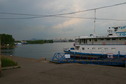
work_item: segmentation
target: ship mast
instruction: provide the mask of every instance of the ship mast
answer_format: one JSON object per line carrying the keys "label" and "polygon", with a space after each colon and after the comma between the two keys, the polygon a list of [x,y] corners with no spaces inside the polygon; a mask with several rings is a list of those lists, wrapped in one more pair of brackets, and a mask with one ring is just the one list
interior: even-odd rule
{"label": "ship mast", "polygon": [[96,36],[96,29],[95,31],[96,28],[96,24],[95,26],[96,20],[96,9],[94,9],[94,36]]}

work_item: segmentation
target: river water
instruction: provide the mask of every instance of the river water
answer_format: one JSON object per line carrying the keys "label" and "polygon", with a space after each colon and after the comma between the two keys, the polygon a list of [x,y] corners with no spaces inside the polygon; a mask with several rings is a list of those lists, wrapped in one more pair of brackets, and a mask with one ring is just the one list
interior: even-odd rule
{"label": "river water", "polygon": [[69,48],[73,46],[73,43],[71,42],[56,42],[58,43],[53,43],[39,44],[31,44],[23,45],[19,45],[14,49],[9,50],[11,49],[8,50],[6,49],[7,50],[2,50],[2,54],[13,56],[17,56],[29,58],[36,58],[34,59],[46,58],[47,60],[51,60],[52,56],[53,58],[54,53],[59,52],[63,52],[64,47],[65,48]]}

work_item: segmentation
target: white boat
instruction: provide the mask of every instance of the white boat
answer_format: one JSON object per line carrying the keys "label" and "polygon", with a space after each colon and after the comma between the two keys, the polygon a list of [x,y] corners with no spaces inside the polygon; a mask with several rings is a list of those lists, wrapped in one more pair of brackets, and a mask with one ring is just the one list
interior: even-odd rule
{"label": "white boat", "polygon": [[75,39],[75,41],[74,48],[65,49],[64,52],[67,53],[71,54],[72,55],[76,54],[76,56],[80,55],[84,57],[85,56],[95,56],[93,57],[102,56],[108,56],[112,57],[117,56],[126,56],[126,26],[121,26],[117,27],[109,27],[108,31],[107,29],[108,33],[106,36],[98,36],[91,34],[89,35],[91,36],[80,36]]}

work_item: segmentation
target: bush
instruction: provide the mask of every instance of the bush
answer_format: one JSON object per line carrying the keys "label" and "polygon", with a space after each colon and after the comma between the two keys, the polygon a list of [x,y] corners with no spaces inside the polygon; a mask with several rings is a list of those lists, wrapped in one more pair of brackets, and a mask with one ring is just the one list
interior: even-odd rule
{"label": "bush", "polygon": [[15,66],[17,66],[17,62],[15,62],[11,59],[10,58],[2,57],[1,60],[2,65],[0,66],[4,67]]}

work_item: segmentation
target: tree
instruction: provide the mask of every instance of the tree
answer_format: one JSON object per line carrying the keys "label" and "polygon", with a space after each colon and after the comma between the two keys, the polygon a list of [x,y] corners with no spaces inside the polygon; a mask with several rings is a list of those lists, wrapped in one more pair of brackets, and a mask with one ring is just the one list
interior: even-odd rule
{"label": "tree", "polygon": [[10,49],[10,47],[14,46],[15,39],[11,36],[13,35],[5,34],[0,34],[1,46],[2,48],[6,48],[9,47]]}

